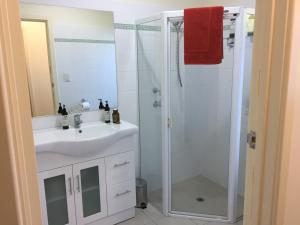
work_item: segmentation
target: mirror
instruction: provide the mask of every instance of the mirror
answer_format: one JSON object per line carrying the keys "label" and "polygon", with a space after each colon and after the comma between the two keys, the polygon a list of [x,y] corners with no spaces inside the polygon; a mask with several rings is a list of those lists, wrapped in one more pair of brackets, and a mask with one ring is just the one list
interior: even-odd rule
{"label": "mirror", "polygon": [[116,62],[113,13],[111,12],[44,5],[21,3],[21,20],[24,41],[30,98],[31,102],[32,116],[44,116],[57,114],[59,103],[64,104],[69,112],[88,111],[98,110],[99,103],[98,99],[108,100],[111,107],[117,107],[117,95]]}

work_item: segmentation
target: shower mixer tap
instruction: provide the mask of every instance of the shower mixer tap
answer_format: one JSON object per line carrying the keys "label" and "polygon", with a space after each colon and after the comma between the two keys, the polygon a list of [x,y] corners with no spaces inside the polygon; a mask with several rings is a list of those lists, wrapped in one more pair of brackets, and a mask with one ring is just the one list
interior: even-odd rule
{"label": "shower mixer tap", "polygon": [[157,100],[159,101],[155,100],[153,104],[153,107],[156,108],[160,108],[161,106],[161,100]]}
{"label": "shower mixer tap", "polygon": [[161,95],[161,92],[159,88],[155,87],[152,89],[152,92],[155,94],[159,93],[157,94]]}

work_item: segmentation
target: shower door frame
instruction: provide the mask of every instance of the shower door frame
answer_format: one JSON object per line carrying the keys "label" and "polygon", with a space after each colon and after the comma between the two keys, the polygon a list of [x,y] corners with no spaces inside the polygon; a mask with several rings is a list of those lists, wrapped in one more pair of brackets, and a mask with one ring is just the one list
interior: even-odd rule
{"label": "shower door frame", "polygon": [[137,20],[136,23],[138,25],[158,20],[161,20],[161,26],[163,53],[162,71],[163,76],[161,80],[161,88],[162,94],[161,98],[162,104],[161,108],[162,122],[162,162],[164,162],[162,165],[162,206],[163,214],[167,216],[182,217],[184,218],[199,219],[210,221],[228,222],[232,223],[238,221],[237,212],[238,180],[240,141],[242,102],[243,83],[244,77],[243,75],[244,63],[245,41],[246,31],[244,19],[244,7],[226,7],[224,9],[230,11],[227,13],[236,13],[240,15],[236,18],[235,33],[234,58],[232,93],[231,120],[230,143],[229,175],[228,182],[228,196],[227,217],[218,216],[214,215],[198,214],[174,211],[171,210],[171,148],[170,141],[171,107],[170,78],[171,67],[170,58],[171,54],[170,41],[170,20],[183,19],[183,10],[173,11],[167,11],[157,15]]}
{"label": "shower door frame", "polygon": [[229,166],[228,189],[228,196],[227,217],[214,215],[198,214],[175,211],[172,211],[171,204],[171,190],[172,184],[171,177],[171,138],[170,134],[171,126],[171,101],[170,84],[171,64],[170,60],[171,56],[170,37],[170,21],[183,20],[183,10],[175,11],[171,11],[162,13],[162,38],[164,49],[163,76],[161,85],[163,94],[162,97],[162,145],[163,177],[163,213],[168,216],[182,217],[196,219],[201,219],[209,221],[231,222],[235,222],[240,218],[237,218],[238,177],[239,162],[240,140],[241,118],[242,106],[244,58],[245,44],[243,36],[245,35],[244,16],[244,7],[226,7],[225,10],[227,10],[231,13],[236,13],[240,15],[236,18],[235,33],[234,57],[232,92],[231,121],[230,136],[230,153]]}

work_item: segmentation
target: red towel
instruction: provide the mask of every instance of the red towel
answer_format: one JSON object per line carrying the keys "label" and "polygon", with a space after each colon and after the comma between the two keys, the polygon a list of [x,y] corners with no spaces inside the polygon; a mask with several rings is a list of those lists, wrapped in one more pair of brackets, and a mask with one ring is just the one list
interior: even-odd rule
{"label": "red towel", "polygon": [[221,64],[223,57],[223,21],[224,7],[216,7],[197,8],[187,9],[184,10],[184,56],[185,64]]}

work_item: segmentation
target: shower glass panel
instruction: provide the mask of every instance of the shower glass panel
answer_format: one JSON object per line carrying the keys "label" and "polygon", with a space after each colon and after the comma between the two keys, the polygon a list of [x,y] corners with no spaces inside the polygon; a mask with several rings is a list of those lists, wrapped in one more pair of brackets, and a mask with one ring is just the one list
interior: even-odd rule
{"label": "shower glass panel", "polygon": [[[170,22],[170,55],[171,59],[170,84],[170,116],[172,123],[170,131],[171,173],[171,211],[198,215],[228,217],[228,194],[229,172],[230,148],[231,122],[233,70],[233,49],[224,39],[224,56],[223,63],[219,65],[184,65],[183,52],[184,40],[183,36],[184,24],[178,30],[178,22]],[[182,81],[182,88],[180,84],[180,76]],[[178,49],[178,36],[179,38],[179,52]],[[178,75],[178,68],[181,70]],[[179,58],[179,68],[178,65],[178,56]]]}
{"label": "shower glass panel", "polygon": [[184,65],[184,11],[168,11],[156,16],[142,19],[137,21],[137,31],[139,99],[141,166],[141,177],[147,180],[149,203],[169,216],[184,216],[220,222],[235,222],[241,218],[243,211],[244,177],[246,148],[245,143],[248,98],[251,73],[250,67],[244,67],[244,63],[251,65],[251,39],[249,39],[248,54],[244,57],[244,40],[246,32],[243,28],[244,9],[240,7],[227,7],[224,13],[224,58],[222,64],[216,65]]}
{"label": "shower glass panel", "polygon": [[139,118],[141,158],[141,177],[147,181],[148,185],[148,197],[151,204],[158,208],[162,209],[162,127],[161,104],[161,88],[162,66],[162,57],[163,53],[161,31],[161,19],[153,20],[137,25],[138,68],[139,84]]}

